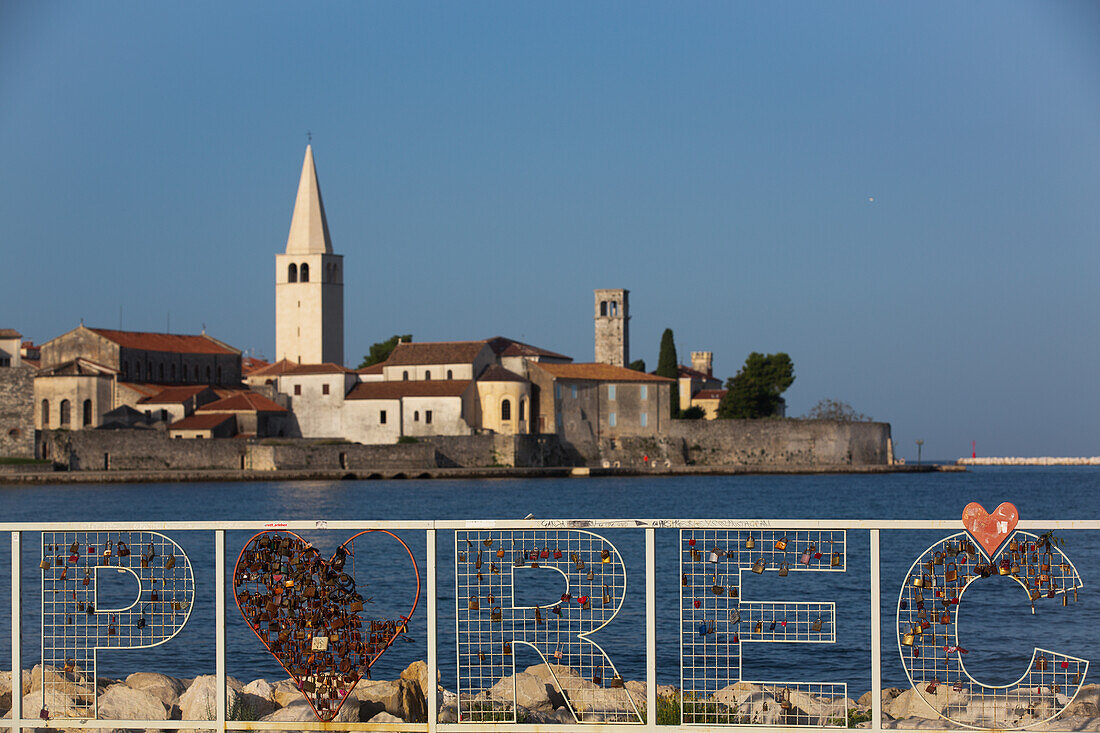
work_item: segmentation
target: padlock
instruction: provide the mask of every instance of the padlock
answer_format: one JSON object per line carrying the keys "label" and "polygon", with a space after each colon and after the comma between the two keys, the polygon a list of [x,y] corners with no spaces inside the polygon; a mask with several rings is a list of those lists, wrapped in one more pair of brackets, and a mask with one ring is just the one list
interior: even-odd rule
{"label": "padlock", "polygon": [[706,623],[701,621],[697,627],[697,632],[698,636],[703,637],[707,635],[707,627]]}
{"label": "padlock", "polygon": [[732,559],[736,557],[736,552],[732,549],[727,549],[725,552],[725,557],[728,559]]}
{"label": "padlock", "polygon": [[949,612],[944,611],[940,618],[940,625],[949,625],[951,622],[951,618]]}
{"label": "padlock", "polygon": [[801,555],[799,562],[802,564],[807,565],[809,564],[815,547],[814,545],[810,545],[807,549],[805,549]]}
{"label": "padlock", "polygon": [[504,642],[502,649],[504,656],[512,656],[512,647],[510,642]]}
{"label": "padlock", "polygon": [[468,606],[468,610],[480,610],[479,601],[477,597],[472,594],[469,599]]}
{"label": "padlock", "polygon": [[496,557],[499,558],[503,558],[505,555],[505,550],[501,546],[496,552]]}
{"label": "padlock", "polygon": [[560,549],[556,548],[553,553],[554,560],[555,559],[561,559],[563,555],[563,554]]}
{"label": "padlock", "polygon": [[593,570],[589,569],[587,572],[586,576],[586,580],[591,581],[593,580],[594,576]]}
{"label": "padlock", "polygon": [[603,604],[607,605],[611,603],[611,597],[608,585],[604,584],[603,587]]}
{"label": "padlock", "polygon": [[491,536],[484,539],[483,543],[485,547],[491,547],[494,541],[492,537]]}
{"label": "padlock", "polygon": [[1010,575],[1011,571],[1011,562],[1007,556],[1003,555],[999,564],[998,569],[998,574],[1002,576]]}
{"label": "padlock", "polygon": [[119,540],[117,544],[117,553],[119,557],[126,557],[130,555],[130,551],[127,544],[123,541]]}
{"label": "padlock", "polygon": [[922,575],[918,575],[912,579],[912,585],[919,588],[923,588],[927,586],[927,581],[926,576]]}
{"label": "padlock", "polygon": [[50,569],[51,565],[48,559],[43,558],[39,564],[40,569],[45,570]]}
{"label": "padlock", "polygon": [[934,694],[939,683],[938,678],[933,678],[928,684],[925,688],[925,691],[931,694]]}
{"label": "padlock", "polygon": [[711,563],[718,564],[720,557],[720,550],[716,547],[710,551],[708,559]]}
{"label": "padlock", "polygon": [[467,558],[466,553],[464,553],[460,552],[459,554],[458,552],[458,558],[459,562],[466,562]]}
{"label": "padlock", "polygon": [[624,682],[621,676],[616,675],[609,679],[607,684],[608,688],[616,688],[616,689],[624,687]]}
{"label": "padlock", "polygon": [[754,627],[754,633],[762,633],[762,621],[757,621]]}
{"label": "padlock", "polygon": [[902,640],[902,645],[912,647],[915,641],[915,633],[911,630],[903,635]]}
{"label": "padlock", "polygon": [[1011,552],[1016,552],[1020,550],[1017,540],[1014,538],[1010,540],[1008,548]]}
{"label": "padlock", "polygon": [[562,613],[560,605],[555,604],[557,605],[552,606],[551,611],[554,615],[561,616]]}
{"label": "padlock", "polygon": [[820,632],[822,628],[822,618],[818,617],[811,625],[811,632]]}
{"label": "padlock", "polygon": [[766,562],[762,556],[756,561],[752,567],[752,572],[756,574],[762,574],[764,571],[766,566]]}
{"label": "padlock", "polygon": [[606,549],[601,549],[601,562],[605,564],[610,563],[610,552]]}
{"label": "padlock", "polygon": [[88,568],[85,568],[84,576],[82,580],[82,585],[87,587],[90,583],[90,574]]}
{"label": "padlock", "polygon": [[944,565],[944,552],[935,552],[932,560],[934,566],[940,566]]}
{"label": "padlock", "polygon": [[956,564],[952,562],[947,565],[945,571],[944,577],[946,582],[955,582],[957,579],[957,568]]}
{"label": "padlock", "polygon": [[1047,659],[1043,656],[1039,656],[1035,664],[1035,669],[1039,671],[1046,671],[1048,668],[1048,664]]}
{"label": "padlock", "polygon": [[571,553],[571,558],[574,563],[574,565],[577,570],[581,570],[585,569],[585,564],[582,560],[577,553]]}
{"label": "padlock", "polygon": [[789,563],[785,561],[780,564],[778,571],[778,576],[787,576],[789,572]]}
{"label": "padlock", "polygon": [[171,554],[166,557],[164,563],[164,569],[173,569],[176,563],[175,555]]}
{"label": "padlock", "polygon": [[725,587],[717,584],[713,584],[711,589],[712,593],[716,595],[722,595],[725,591]]}
{"label": "padlock", "polygon": [[727,617],[729,622],[735,624],[739,623],[742,618],[741,614],[738,608],[736,608],[728,612]]}
{"label": "padlock", "polygon": [[776,541],[774,546],[777,551],[784,551],[786,548],[788,543],[786,535],[782,537],[782,538]]}
{"label": "padlock", "polygon": [[781,698],[780,705],[781,709],[786,710],[790,710],[792,706],[790,698],[790,689],[784,689]]}
{"label": "padlock", "polygon": [[747,538],[745,542],[745,549],[753,549],[755,546],[755,541],[751,533]]}
{"label": "padlock", "polygon": [[837,567],[841,565],[842,558],[842,554],[839,552],[833,552],[832,554],[830,563],[831,567]]}
{"label": "padlock", "polygon": [[539,606],[535,606],[535,620],[537,624],[543,624],[543,618],[542,620],[541,610]]}
{"label": "padlock", "polygon": [[600,685],[602,682],[602,667],[601,670],[594,672],[592,678],[592,682],[597,685]]}
{"label": "padlock", "polygon": [[476,557],[475,565],[475,569],[479,570],[482,566],[482,554],[480,550],[479,550]]}
{"label": "padlock", "polygon": [[769,631],[774,631],[776,626],[777,621],[773,619],[770,623],[769,627]]}
{"label": "padlock", "polygon": [[729,586],[728,596],[731,598],[736,599],[739,597],[739,593],[738,586],[734,585]]}

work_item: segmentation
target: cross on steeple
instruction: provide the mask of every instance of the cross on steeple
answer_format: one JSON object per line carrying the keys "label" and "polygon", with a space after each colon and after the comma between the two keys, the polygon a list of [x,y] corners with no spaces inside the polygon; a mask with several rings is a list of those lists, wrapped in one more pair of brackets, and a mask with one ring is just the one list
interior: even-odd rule
{"label": "cross on steeple", "polygon": [[312,135],[310,130],[309,132],[307,129],[307,142],[310,143],[311,143],[312,139]]}

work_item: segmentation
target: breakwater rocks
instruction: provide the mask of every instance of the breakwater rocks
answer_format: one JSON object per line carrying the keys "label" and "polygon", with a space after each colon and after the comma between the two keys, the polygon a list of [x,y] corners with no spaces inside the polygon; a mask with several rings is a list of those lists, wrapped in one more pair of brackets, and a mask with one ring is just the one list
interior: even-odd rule
{"label": "breakwater rocks", "polygon": [[[690,697],[681,717],[681,691],[672,685],[657,686],[657,724],[701,723],[784,724],[869,727],[872,692],[864,693],[858,700],[813,695],[776,686],[741,682],[724,687],[708,697]],[[100,720],[213,720],[216,703],[214,675],[184,679],[140,671],[120,680],[99,679],[96,690]],[[579,673],[572,668],[539,664],[505,678],[463,703],[463,709],[502,713],[498,720],[511,719],[509,703],[515,688],[518,722],[548,724],[577,722],[553,680],[569,677],[571,688],[581,681]],[[427,664],[418,660],[407,667],[396,680],[363,680],[350,692],[334,723],[414,723],[426,721]],[[952,715],[976,727],[988,726],[989,702],[961,700],[943,684],[935,694],[923,694],[914,689],[887,688],[881,692],[884,728],[907,730],[961,728],[938,717],[919,697],[941,710],[951,704]],[[284,722],[313,722],[316,718],[290,678],[272,683],[260,678],[245,684],[232,677],[227,678],[227,717],[234,720]],[[1100,731],[1100,685],[1085,685],[1061,715],[1045,724],[1031,726],[1052,714],[1051,704],[1066,705],[1064,698],[1039,707],[1022,695],[1016,705],[1007,698],[997,718],[1011,721],[1012,726],[1044,730]],[[622,689],[608,689],[590,683],[581,696],[589,710],[601,710],[604,720],[630,721],[634,711],[629,698],[646,715],[646,684],[628,680]],[[79,672],[67,673],[46,668],[46,707],[56,719],[72,711]],[[42,707],[42,667],[22,671],[23,717],[36,719]],[[436,684],[439,723],[458,721],[457,695]],[[0,707],[9,718],[13,691],[10,672],[0,672]]]}
{"label": "breakwater rocks", "polygon": [[989,457],[961,458],[956,461],[956,465],[969,466],[1100,466],[1100,457]]}

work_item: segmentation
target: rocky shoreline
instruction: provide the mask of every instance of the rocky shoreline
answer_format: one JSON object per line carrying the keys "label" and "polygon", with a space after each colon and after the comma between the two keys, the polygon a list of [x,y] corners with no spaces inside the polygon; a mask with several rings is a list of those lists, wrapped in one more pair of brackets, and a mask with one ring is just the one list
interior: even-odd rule
{"label": "rocky shoreline", "polygon": [[[100,720],[213,720],[216,700],[213,674],[185,680],[151,672],[137,672],[123,679],[99,679],[97,689]],[[729,711],[729,722],[782,726],[785,716],[797,715],[799,725],[843,725],[846,708],[848,727],[868,728],[872,695],[868,691],[857,700],[821,697],[788,690],[782,703],[778,689],[742,682],[724,687],[707,700],[707,708]],[[427,664],[418,660],[405,669],[397,680],[362,680],[351,692],[333,722],[413,723],[426,721]],[[556,724],[576,722],[554,684],[550,666],[540,663],[501,680],[463,705],[465,711],[476,704],[483,710],[504,710],[515,685],[518,721],[526,723]],[[247,683],[228,677],[227,717],[234,720],[293,722],[315,722],[314,714],[290,678],[272,683],[260,678]],[[939,718],[919,699],[917,690],[889,688],[882,691],[884,729],[962,729]],[[1063,714],[1034,730],[1100,731],[1100,685],[1085,685]],[[646,683],[628,680],[622,689],[593,688],[599,710],[633,713],[626,692],[645,715]],[[74,709],[72,674],[47,668],[45,673],[49,686],[45,705],[55,716]],[[42,667],[22,671],[23,717],[36,718],[42,706]],[[658,686],[658,723],[680,723],[680,690],[673,686]],[[457,722],[457,695],[436,684],[439,722]],[[13,690],[10,672],[0,672],[0,707],[9,718]],[[1028,725],[1050,714],[1041,710],[1022,710],[1018,726]],[[579,675],[570,668],[554,666],[553,671],[558,677]],[[941,686],[943,705],[947,704],[947,686]],[[751,717],[734,711],[755,710]],[[620,715],[606,713],[610,718],[625,719]],[[930,696],[934,705],[941,695]]]}

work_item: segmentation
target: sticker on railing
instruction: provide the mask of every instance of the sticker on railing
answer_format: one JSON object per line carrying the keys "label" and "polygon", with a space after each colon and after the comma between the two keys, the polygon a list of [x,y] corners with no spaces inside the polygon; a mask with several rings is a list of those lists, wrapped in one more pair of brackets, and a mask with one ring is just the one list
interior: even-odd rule
{"label": "sticker on railing", "polygon": [[517,721],[514,651],[517,644],[530,646],[547,664],[540,669],[544,682],[560,689],[566,705],[579,722],[642,722],[639,710],[611,659],[589,635],[606,626],[618,613],[626,588],[626,570],[618,551],[605,537],[581,530],[489,531],[456,531],[456,614],[459,722]]}
{"label": "sticker on railing", "polygon": [[97,717],[96,675],[98,650],[150,648],[168,641],[184,627],[190,614],[194,597],[194,579],[191,564],[181,547],[164,535],[152,532],[43,532],[40,568],[42,575],[42,718],[68,719]]}
{"label": "sticker on railing", "polygon": [[959,532],[931,545],[912,565],[900,592],[897,613],[899,650],[908,678],[922,700],[939,716],[968,728],[1024,729],[1048,721],[1062,712],[1079,692],[1087,671],[1089,661],[1066,654],[1035,647],[1027,670],[1013,683],[1001,686],[984,684],[970,675],[964,662],[969,650],[959,645],[958,620],[966,590],[973,584],[993,577],[1007,577],[1019,585],[1034,614],[1036,604],[1074,602],[1083,583],[1076,569],[1051,533],[1041,535],[1013,530],[1018,514],[1012,504],[1002,504],[991,516],[974,503],[963,514],[964,523],[974,533]]}
{"label": "sticker on railing", "polygon": [[680,533],[681,637],[681,715],[683,724],[708,725],[762,725],[847,727],[847,683],[792,681],[752,681],[741,678],[744,643],[835,643],[835,605],[830,602],[762,601],[744,598],[742,574],[776,573],[780,578],[807,572],[844,572],[846,568],[845,533],[841,530],[742,530],[684,529]]}
{"label": "sticker on railing", "polygon": [[[238,609],[257,637],[288,673],[318,718],[323,721],[332,721],[353,689],[395,640],[404,633],[419,601],[421,576],[412,552],[399,537],[385,530],[365,530],[354,535],[338,546],[332,558],[325,560],[313,546],[295,533],[262,532],[252,537],[241,551],[234,569],[234,590]],[[367,584],[357,581],[355,539],[374,533],[391,537],[403,546],[413,566],[409,587],[410,607],[400,618],[376,619],[365,617],[364,604],[372,601],[363,595]]]}

